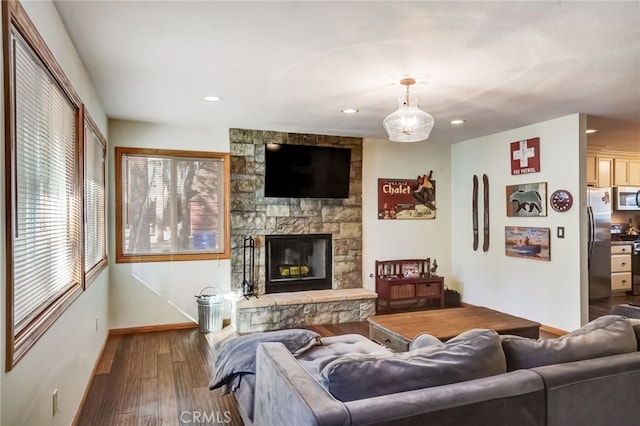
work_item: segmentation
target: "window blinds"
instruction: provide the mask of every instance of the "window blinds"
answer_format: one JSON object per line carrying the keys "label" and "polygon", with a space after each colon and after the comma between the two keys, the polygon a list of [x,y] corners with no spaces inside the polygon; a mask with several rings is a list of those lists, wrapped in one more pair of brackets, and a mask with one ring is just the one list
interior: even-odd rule
{"label": "window blinds", "polygon": [[85,150],[84,154],[85,164],[84,190],[85,210],[85,270],[87,274],[95,267],[100,264],[106,257],[105,230],[105,184],[104,161],[104,148],[102,143],[90,126],[85,125]]}
{"label": "window blinds", "polygon": [[14,34],[12,40],[15,116],[13,208],[13,313],[14,335],[18,334],[50,304],[68,289],[80,281],[80,208],[79,203],[76,141],[77,127],[76,110],[27,44]]}

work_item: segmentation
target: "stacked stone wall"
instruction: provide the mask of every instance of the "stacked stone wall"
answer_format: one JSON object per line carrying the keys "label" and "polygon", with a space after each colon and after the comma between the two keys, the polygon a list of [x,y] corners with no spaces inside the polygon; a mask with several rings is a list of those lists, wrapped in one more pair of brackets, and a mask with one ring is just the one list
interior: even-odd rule
{"label": "stacked stone wall", "polygon": [[[354,138],[254,130],[230,129],[231,169],[231,251],[232,289],[242,288],[244,262],[243,239],[248,236],[254,237],[256,246],[255,257],[255,292],[263,295],[265,287],[265,235],[282,234],[305,234],[332,233],[333,259],[333,289],[362,288],[362,138]],[[351,161],[349,199],[340,199],[265,198],[264,194],[265,160],[265,143],[347,147],[351,149]]]}

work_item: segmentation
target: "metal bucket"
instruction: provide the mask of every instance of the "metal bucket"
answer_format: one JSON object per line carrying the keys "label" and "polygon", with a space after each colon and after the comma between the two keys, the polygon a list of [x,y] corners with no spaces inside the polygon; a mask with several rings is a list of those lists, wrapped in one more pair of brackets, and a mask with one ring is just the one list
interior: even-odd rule
{"label": "metal bucket", "polygon": [[[222,315],[223,301],[223,297],[220,291],[214,287],[206,287],[201,290],[200,294],[196,296],[198,307],[198,312],[199,332],[214,332],[222,330],[222,326],[223,320]],[[207,289],[211,289],[215,290],[214,294],[202,294]]]}

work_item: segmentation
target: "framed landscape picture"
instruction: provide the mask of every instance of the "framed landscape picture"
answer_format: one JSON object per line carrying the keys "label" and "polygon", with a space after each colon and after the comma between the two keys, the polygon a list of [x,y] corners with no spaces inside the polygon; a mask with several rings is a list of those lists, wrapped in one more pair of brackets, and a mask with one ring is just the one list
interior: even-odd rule
{"label": "framed landscape picture", "polygon": [[550,261],[550,228],[532,227],[525,227],[505,226],[505,252],[506,256],[546,261]]}
{"label": "framed landscape picture", "polygon": [[508,217],[520,217],[547,216],[547,183],[544,182],[513,185],[506,185],[506,209]]}

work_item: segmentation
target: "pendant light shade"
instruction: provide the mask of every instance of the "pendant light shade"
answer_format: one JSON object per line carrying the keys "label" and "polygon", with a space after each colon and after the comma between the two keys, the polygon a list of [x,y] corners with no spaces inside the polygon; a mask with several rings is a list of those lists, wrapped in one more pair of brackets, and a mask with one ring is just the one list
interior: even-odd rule
{"label": "pendant light shade", "polygon": [[417,97],[409,95],[409,86],[415,84],[415,79],[411,78],[405,78],[399,82],[407,87],[406,95],[399,100],[399,108],[384,119],[383,125],[389,137],[389,140],[395,142],[417,142],[425,140],[428,138],[434,125],[434,118],[429,114],[419,109]]}

